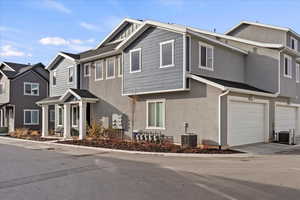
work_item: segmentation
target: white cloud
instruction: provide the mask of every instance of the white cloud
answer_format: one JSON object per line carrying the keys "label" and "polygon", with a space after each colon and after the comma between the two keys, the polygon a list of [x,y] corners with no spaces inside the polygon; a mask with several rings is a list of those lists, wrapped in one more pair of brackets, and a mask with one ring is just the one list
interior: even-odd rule
{"label": "white cloud", "polygon": [[94,24],[87,22],[82,22],[79,24],[81,27],[90,31],[107,32],[107,30],[111,30],[122,21],[122,18],[120,17],[115,16],[111,16],[106,18],[100,23]]}
{"label": "white cloud", "polygon": [[64,13],[69,14],[71,13],[71,10],[63,5],[63,4],[57,1],[53,0],[45,0],[44,3],[44,5],[48,8]]}
{"label": "white cloud", "polygon": [[76,51],[85,51],[92,48],[94,48],[89,45],[95,42],[95,39],[91,38],[86,40],[74,39],[66,39],[59,37],[44,37],[46,38],[42,38],[38,41],[43,45],[56,46],[65,46],[70,49]]}
{"label": "white cloud", "polygon": [[98,26],[96,25],[85,22],[81,22],[80,25],[82,27],[88,30],[97,31],[99,31],[100,30]]}
{"label": "white cloud", "polygon": [[58,37],[44,37],[46,38],[42,38],[38,41],[42,44],[45,45],[52,45],[57,46],[66,45],[70,44],[68,43],[70,42],[62,38]]}
{"label": "white cloud", "polygon": [[24,52],[14,49],[11,45],[4,45],[0,47],[0,56],[5,57],[22,57],[26,55]]}

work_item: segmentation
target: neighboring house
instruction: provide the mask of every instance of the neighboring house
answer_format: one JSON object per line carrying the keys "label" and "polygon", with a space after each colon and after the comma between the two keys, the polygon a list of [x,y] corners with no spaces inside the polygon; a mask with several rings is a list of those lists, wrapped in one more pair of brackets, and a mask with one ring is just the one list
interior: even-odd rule
{"label": "neighboring house", "polygon": [[[79,54],[59,53],[47,67],[50,72],[50,97],[39,102],[44,111],[43,116],[47,117],[49,106],[55,105],[56,127],[64,127],[64,137],[70,137],[72,130],[79,131],[80,138],[85,138],[86,124],[94,120],[101,121],[106,127],[114,127],[114,116],[121,115],[122,119],[122,127],[130,138],[134,131],[146,130],[152,132],[159,132],[174,138],[174,142],[180,143],[180,137],[185,131],[185,124],[188,124],[188,132],[198,134],[198,143],[225,146],[231,146],[261,142],[268,142],[272,140],[274,131],[287,131],[294,130],[299,137],[300,75],[300,56],[298,43],[300,38],[293,30],[254,23],[244,22],[234,28],[226,34],[219,34],[185,26],[148,20],[144,21],[125,19],[94,49]],[[48,120],[44,120],[44,135],[48,134]]]}
{"label": "neighboring house", "polygon": [[7,127],[9,132],[13,131],[17,128],[27,128],[33,130],[40,130],[42,126],[42,120],[40,116],[41,108],[36,105],[36,102],[48,96],[48,72],[43,64],[39,63],[34,65],[27,64],[22,64],[7,62],[1,62],[0,66],[0,123],[1,127]]}

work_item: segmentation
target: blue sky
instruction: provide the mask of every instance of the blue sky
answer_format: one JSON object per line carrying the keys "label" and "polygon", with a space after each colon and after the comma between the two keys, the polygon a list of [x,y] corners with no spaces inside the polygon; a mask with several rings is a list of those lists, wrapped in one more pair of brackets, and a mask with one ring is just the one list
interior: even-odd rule
{"label": "blue sky", "polygon": [[76,53],[95,47],[124,17],[129,17],[137,19],[150,19],[187,25],[211,31],[216,28],[217,32],[222,33],[243,20],[257,21],[264,23],[292,28],[296,32],[300,33],[300,1],[296,0],[180,0],[110,0],[0,0],[0,60],[25,63],[33,63],[42,62],[47,65],[58,51],[64,51]]}

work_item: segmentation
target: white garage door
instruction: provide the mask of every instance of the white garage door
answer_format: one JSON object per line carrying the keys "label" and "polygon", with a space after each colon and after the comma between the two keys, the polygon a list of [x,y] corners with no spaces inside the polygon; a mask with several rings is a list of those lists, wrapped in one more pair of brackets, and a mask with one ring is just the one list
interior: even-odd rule
{"label": "white garage door", "polygon": [[245,102],[235,101],[229,101],[229,110],[228,145],[232,146],[248,144],[262,142],[264,142],[265,138],[266,128],[265,126],[269,126],[265,116],[266,114],[266,104],[260,103]]}
{"label": "white garage door", "polygon": [[284,106],[278,106],[277,104],[276,108],[275,121],[275,130],[278,131],[288,131],[291,129],[296,129],[297,112],[297,108],[296,107]]}

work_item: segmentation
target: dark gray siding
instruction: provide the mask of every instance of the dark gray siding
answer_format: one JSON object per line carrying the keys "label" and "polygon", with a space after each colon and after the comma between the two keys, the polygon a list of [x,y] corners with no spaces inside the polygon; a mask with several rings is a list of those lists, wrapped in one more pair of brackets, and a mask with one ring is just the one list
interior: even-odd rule
{"label": "dark gray siding", "polygon": [[286,34],[284,31],[272,29],[264,27],[252,25],[248,25],[244,24],[235,30],[230,33],[229,35],[236,37],[260,42],[271,43],[281,44],[285,45],[286,41]]}
{"label": "dark gray siding", "polygon": [[245,56],[242,54],[222,46],[208,43],[209,42],[200,41],[203,43],[210,44],[208,45],[214,46],[214,54],[213,59],[214,67],[213,65],[214,70],[212,71],[207,70],[199,68],[199,39],[192,36],[191,51],[191,72],[193,73],[200,74],[206,76],[240,82],[245,82]]}
{"label": "dark gray siding", "polygon": [[[49,87],[50,89],[50,96],[60,96],[64,94],[69,88],[76,88],[76,77],[75,75],[76,67],[74,62],[70,60],[66,59],[62,59],[62,60],[55,68],[50,71],[50,77],[49,75],[50,83]],[[68,80],[68,68],[69,66],[73,66],[74,68],[74,79],[73,83],[69,83]],[[56,86],[53,86],[52,82],[53,72],[56,69],[57,79],[56,83],[57,82]]]}
{"label": "dark gray siding", "polygon": [[[14,105],[15,105],[15,128],[22,128],[22,127],[31,129],[40,130],[42,126],[42,116],[41,109],[40,107],[36,105],[36,102],[42,99],[47,97],[48,91],[48,82],[35,73],[31,72],[28,72],[23,75],[11,81],[10,90],[11,88],[11,96],[10,103]],[[39,111],[39,125],[24,125],[24,109],[38,109]],[[39,96],[30,96],[24,95],[24,82],[28,82],[39,83]]]}
{"label": "dark gray siding", "polygon": [[[124,81],[123,83],[124,87],[123,94],[131,94],[151,92],[167,90],[182,89],[183,87],[183,36],[184,35],[157,28],[149,28],[136,40],[124,51]],[[175,66],[166,68],[160,68],[160,43],[169,40],[174,40],[174,62]],[[142,68],[141,72],[135,73],[130,73],[130,67],[129,65],[130,55],[129,51],[137,48],[141,48],[142,56]]]}
{"label": "dark gray siding", "polygon": [[8,103],[10,99],[10,81],[7,77],[2,75],[1,73],[0,75],[0,83],[3,84],[4,92],[3,94],[0,94],[0,104],[3,103]]}

